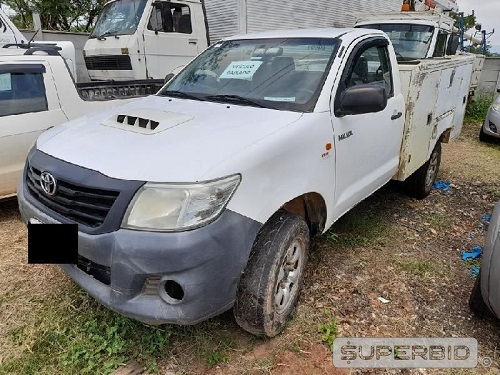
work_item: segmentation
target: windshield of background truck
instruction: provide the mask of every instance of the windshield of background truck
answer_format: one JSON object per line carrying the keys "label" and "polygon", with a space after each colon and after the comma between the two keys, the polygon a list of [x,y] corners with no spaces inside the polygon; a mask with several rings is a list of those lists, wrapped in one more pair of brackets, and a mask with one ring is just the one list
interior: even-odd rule
{"label": "windshield of background truck", "polygon": [[312,112],[334,56],[338,43],[338,39],[316,38],[289,38],[280,39],[231,40],[217,43],[200,55],[160,91],[158,95],[182,97],[193,99],[304,112]]}
{"label": "windshield of background truck", "polygon": [[118,35],[128,35],[133,34],[136,30],[143,13],[147,0],[118,0],[105,5],[93,31],[90,36],[90,38],[94,38]]}
{"label": "windshield of background truck", "polygon": [[377,29],[385,32],[389,37],[392,42],[398,59],[401,60],[410,60],[426,58],[434,31],[434,27],[426,25],[404,24],[376,24],[372,25],[363,25],[359,27],[366,28]]}

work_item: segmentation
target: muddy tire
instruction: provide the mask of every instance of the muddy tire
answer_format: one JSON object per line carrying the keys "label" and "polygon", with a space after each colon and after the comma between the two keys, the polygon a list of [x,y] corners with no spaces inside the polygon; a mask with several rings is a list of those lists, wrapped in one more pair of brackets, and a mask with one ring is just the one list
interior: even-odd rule
{"label": "muddy tire", "polygon": [[477,316],[483,318],[489,318],[493,317],[493,315],[484,301],[481,291],[480,284],[480,275],[478,275],[471,293],[469,300],[469,307],[472,312]]}
{"label": "muddy tire", "polygon": [[255,335],[273,337],[282,331],[295,310],[304,276],[304,272],[307,261],[310,237],[308,227],[302,217],[283,210],[280,210],[270,218],[260,231],[253,246],[247,266],[240,280],[233,312],[238,325],[245,330]]}
{"label": "muddy tire", "polygon": [[438,141],[428,161],[410,176],[406,181],[406,187],[408,194],[418,199],[422,199],[429,195],[432,189],[438,173],[441,161],[441,143]]}

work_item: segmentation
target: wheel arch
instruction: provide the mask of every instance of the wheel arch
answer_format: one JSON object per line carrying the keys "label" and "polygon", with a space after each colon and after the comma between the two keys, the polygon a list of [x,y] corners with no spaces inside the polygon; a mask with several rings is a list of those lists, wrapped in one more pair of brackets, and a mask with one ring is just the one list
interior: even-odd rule
{"label": "wheel arch", "polygon": [[311,236],[321,234],[325,228],[327,217],[327,208],[326,203],[321,194],[314,192],[309,192],[296,197],[290,200],[281,206],[280,209],[299,215],[305,220],[309,228]]}

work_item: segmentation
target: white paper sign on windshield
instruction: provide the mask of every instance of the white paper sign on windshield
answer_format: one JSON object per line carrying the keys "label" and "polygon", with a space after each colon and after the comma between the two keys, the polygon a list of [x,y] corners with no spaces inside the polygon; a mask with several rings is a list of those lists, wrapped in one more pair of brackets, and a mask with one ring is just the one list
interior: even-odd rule
{"label": "white paper sign on windshield", "polygon": [[3,73],[5,74],[0,74],[0,91],[8,91],[12,89],[11,80],[11,74],[9,73]]}
{"label": "white paper sign on windshield", "polygon": [[220,76],[221,79],[240,79],[251,80],[253,76],[262,63],[262,61],[257,61],[236,61],[229,64],[229,65]]}

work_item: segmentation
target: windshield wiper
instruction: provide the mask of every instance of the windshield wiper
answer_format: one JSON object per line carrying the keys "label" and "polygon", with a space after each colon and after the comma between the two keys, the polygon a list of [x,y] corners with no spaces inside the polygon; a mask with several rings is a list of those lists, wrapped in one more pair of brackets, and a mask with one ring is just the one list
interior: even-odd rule
{"label": "windshield wiper", "polygon": [[109,36],[115,36],[115,38],[119,38],[115,33],[117,32],[115,31],[107,31],[102,34],[98,36],[97,37],[98,40],[106,40],[106,37]]}
{"label": "windshield wiper", "polygon": [[169,90],[167,91],[163,91],[158,94],[160,96],[168,96],[180,98],[187,99],[202,101],[203,101],[203,99],[195,95],[180,91],[173,90]]}
{"label": "windshield wiper", "polygon": [[210,96],[206,96],[206,99],[217,101],[234,103],[235,104],[247,105],[256,107],[261,108],[271,108],[269,107],[261,104],[253,100],[237,95],[208,95]]}

